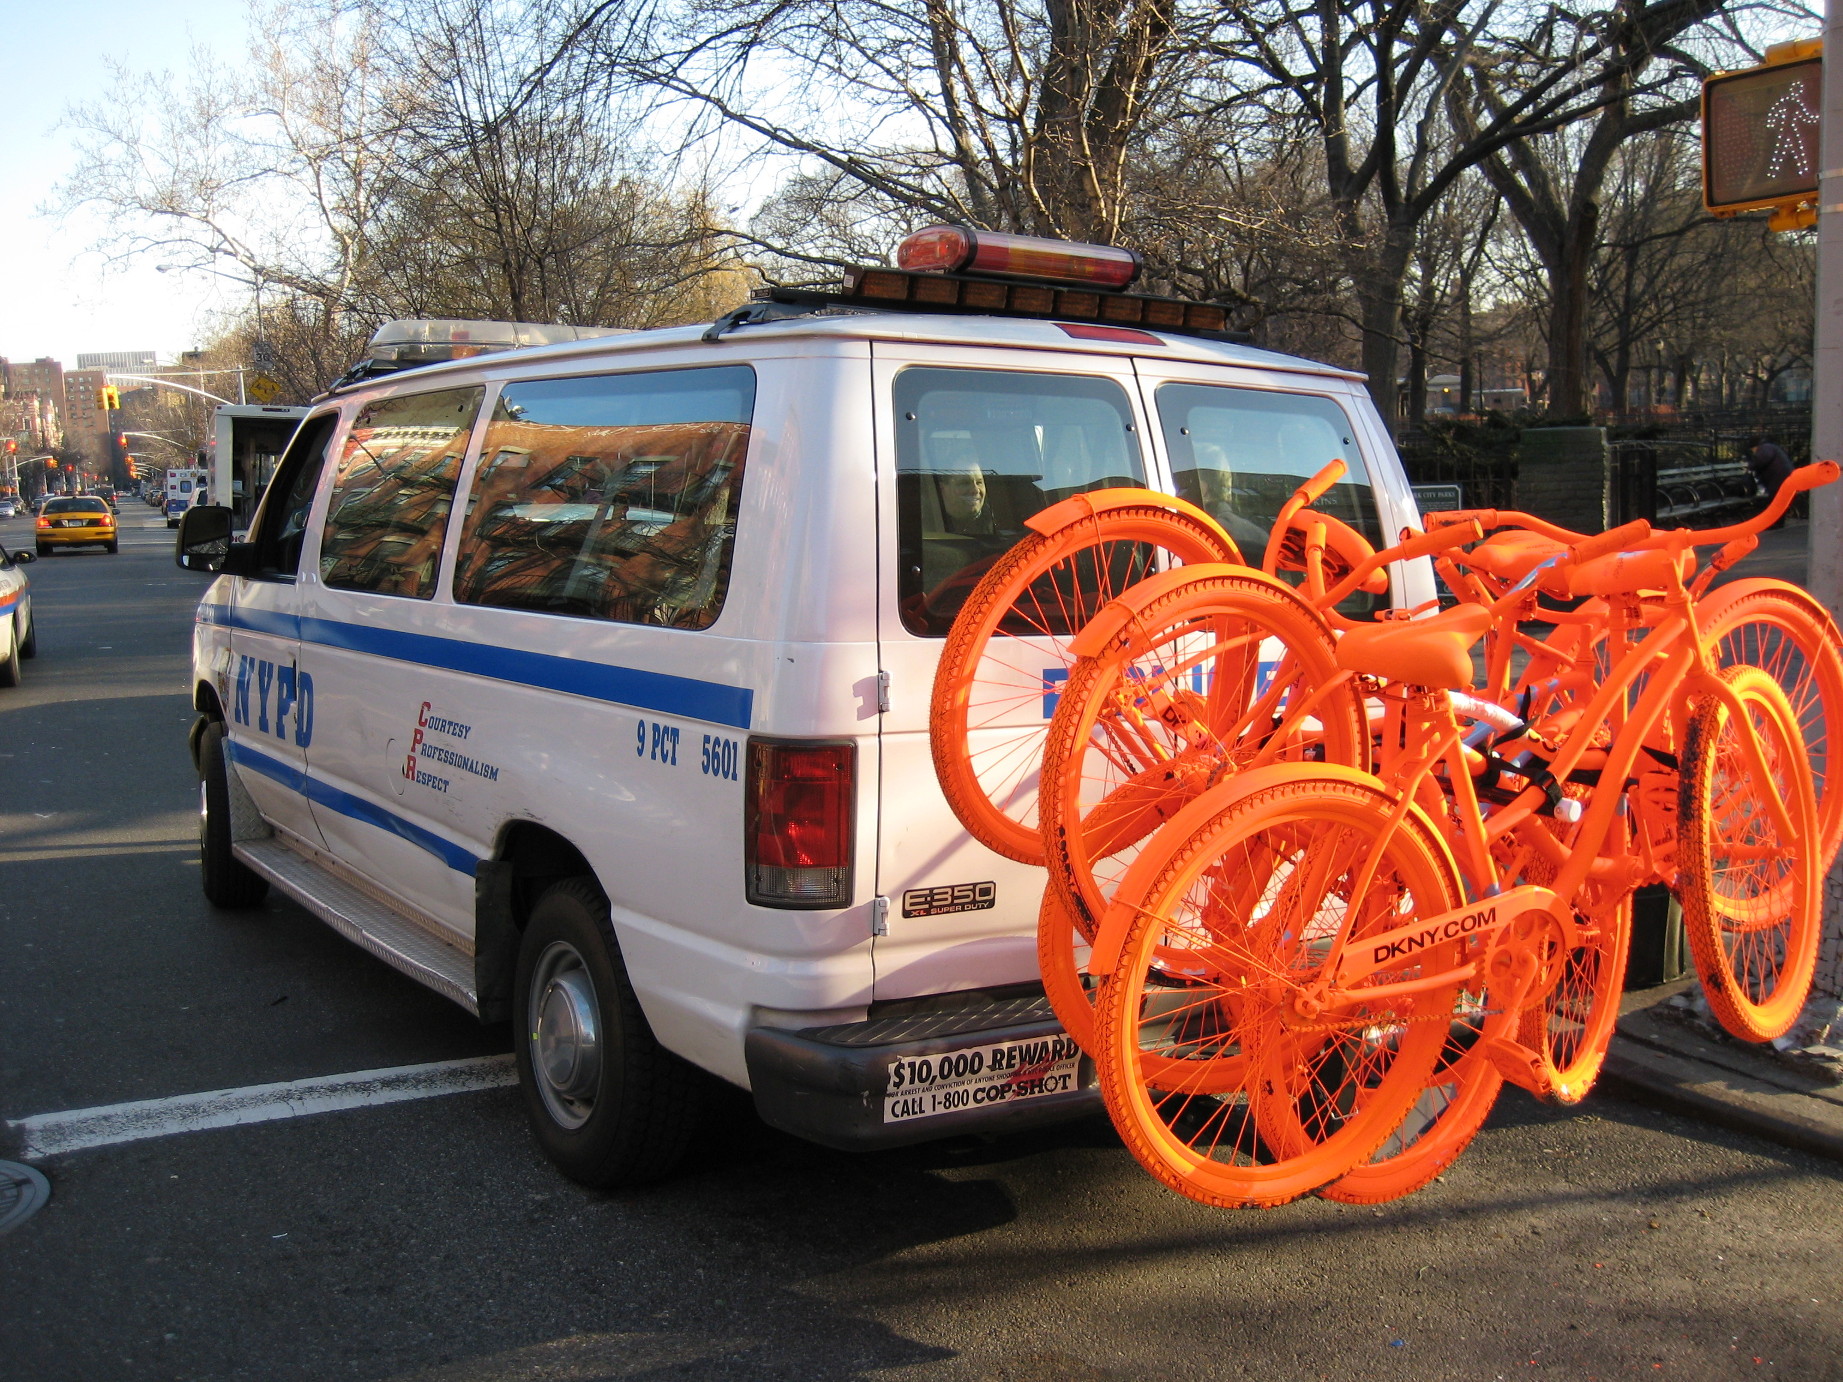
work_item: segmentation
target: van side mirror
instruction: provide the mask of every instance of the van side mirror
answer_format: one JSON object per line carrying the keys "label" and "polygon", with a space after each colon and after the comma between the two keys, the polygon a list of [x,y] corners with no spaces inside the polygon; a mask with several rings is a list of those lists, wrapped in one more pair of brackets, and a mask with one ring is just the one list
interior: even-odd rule
{"label": "van side mirror", "polygon": [[181,517],[176,539],[175,552],[176,564],[184,570],[215,572],[221,571],[231,548],[232,516],[230,508],[214,505],[196,505],[187,509]]}

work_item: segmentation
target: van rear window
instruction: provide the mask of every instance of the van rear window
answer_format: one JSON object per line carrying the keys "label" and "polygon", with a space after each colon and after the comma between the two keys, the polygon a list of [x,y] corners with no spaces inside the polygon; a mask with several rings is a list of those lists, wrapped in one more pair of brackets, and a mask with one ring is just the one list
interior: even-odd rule
{"label": "van rear window", "polygon": [[755,372],[745,365],[509,383],[487,427],[457,560],[454,594],[458,602],[679,628],[703,629],[715,621],[725,601],[735,534],[735,520],[755,397]]}
{"label": "van rear window", "polygon": [[966,598],[987,570],[1027,532],[1023,520],[1073,494],[1113,487],[1143,486],[1144,471],[1127,395],[1115,381],[1095,377],[912,366],[895,379],[900,606],[905,627],[916,634],[944,636]]}
{"label": "van rear window", "polygon": [[[1345,521],[1376,547],[1384,545],[1373,489],[1350,419],[1332,398],[1213,385],[1167,383],[1157,388],[1156,403],[1178,494],[1205,509],[1223,525],[1250,563],[1259,564],[1279,509],[1298,486],[1336,458],[1346,462],[1347,475],[1315,503],[1315,509]],[[1369,613],[1387,603],[1387,596],[1358,593],[1341,607],[1348,616]]]}

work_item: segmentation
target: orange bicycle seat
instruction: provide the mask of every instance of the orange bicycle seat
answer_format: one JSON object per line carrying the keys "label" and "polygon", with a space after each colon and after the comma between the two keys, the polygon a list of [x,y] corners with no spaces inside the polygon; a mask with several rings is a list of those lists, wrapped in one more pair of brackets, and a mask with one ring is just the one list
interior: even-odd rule
{"label": "orange bicycle seat", "polygon": [[1460,690],[1471,685],[1475,675],[1469,651],[1494,624],[1494,615],[1482,605],[1462,604],[1430,618],[1361,625],[1343,634],[1337,645],[1337,663],[1344,669],[1418,686]]}
{"label": "orange bicycle seat", "polygon": [[1456,553],[1454,560],[1502,580],[1513,582],[1520,580],[1541,562],[1565,553],[1566,547],[1561,543],[1526,530],[1510,529],[1499,532],[1466,552]]}
{"label": "orange bicycle seat", "polygon": [[1613,552],[1578,564],[1561,566],[1544,573],[1538,584],[1546,593],[1560,597],[1628,595],[1643,592],[1664,592],[1674,588],[1678,580],[1686,579],[1695,572],[1696,562],[1693,552],[1674,553],[1663,549]]}

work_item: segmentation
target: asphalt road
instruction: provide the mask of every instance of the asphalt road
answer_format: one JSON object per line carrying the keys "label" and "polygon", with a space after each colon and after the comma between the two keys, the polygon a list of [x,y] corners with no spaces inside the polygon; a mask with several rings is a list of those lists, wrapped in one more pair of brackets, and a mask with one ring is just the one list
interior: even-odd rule
{"label": "asphalt road", "polygon": [[[846,1157],[763,1129],[740,1096],[720,1113],[686,1173],[647,1192],[592,1195],[554,1175],[529,1142],[514,1092],[495,1090],[97,1148],[44,1161],[55,1190],[47,1208],[0,1241],[0,1378],[368,1379],[835,1378],[1057,1382],[1154,1378],[1843,1377],[1843,1176],[1835,1165],[1596,1094],[1579,1110],[1544,1109],[1513,1091],[1458,1166],[1422,1194],[1372,1212],[1313,1200],[1263,1214],[1212,1212],[1164,1192],[1137,1168],[1102,1121],[1007,1140]],[[197,892],[185,674],[190,611],[202,581],[172,567],[168,532],[150,510],[125,504],[123,552],[57,556],[31,568],[42,649],[20,689],[0,692],[0,1118],[505,1051],[507,1040],[363,954],[283,900],[246,915],[214,912]],[[1788,560],[1795,524],[1760,559]],[[0,520],[0,542],[19,543],[29,525]]]}

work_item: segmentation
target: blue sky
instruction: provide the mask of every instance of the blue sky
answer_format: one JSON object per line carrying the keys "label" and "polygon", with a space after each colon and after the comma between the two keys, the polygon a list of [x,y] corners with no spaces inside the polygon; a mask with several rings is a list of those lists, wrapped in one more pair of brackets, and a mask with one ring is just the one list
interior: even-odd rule
{"label": "blue sky", "polygon": [[98,97],[109,88],[109,58],[141,70],[183,70],[195,44],[234,60],[243,53],[246,30],[244,0],[0,0],[0,27],[9,48],[5,96],[0,109],[0,279],[0,354],[15,360],[50,355],[73,367],[77,352],[152,349],[166,356],[194,346],[212,314],[229,306],[217,281],[158,274],[150,264],[114,271],[84,251],[97,235],[95,222],[81,218],[66,222],[36,214],[72,162],[71,135],[55,127],[69,104]]}

